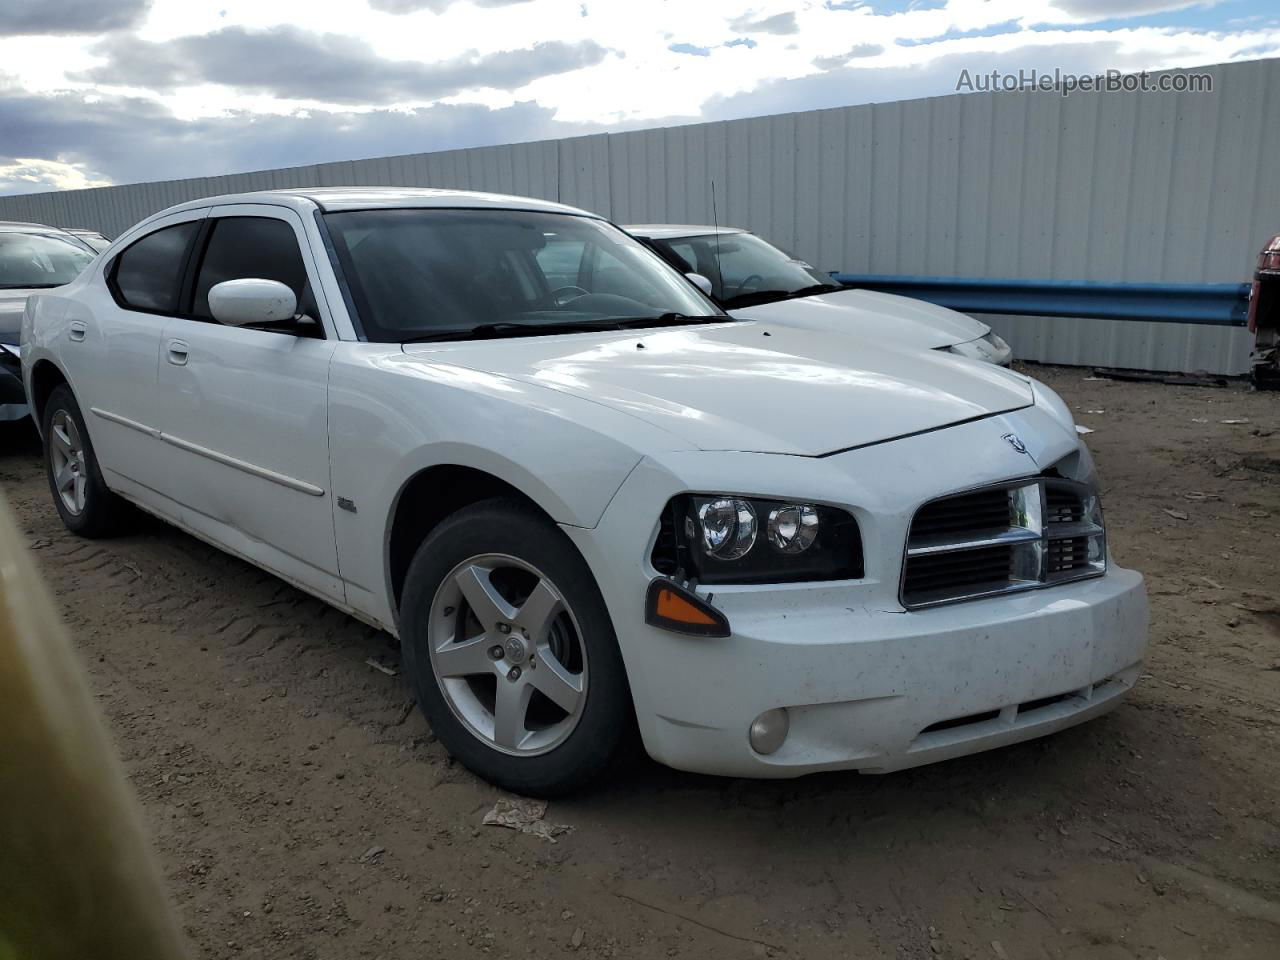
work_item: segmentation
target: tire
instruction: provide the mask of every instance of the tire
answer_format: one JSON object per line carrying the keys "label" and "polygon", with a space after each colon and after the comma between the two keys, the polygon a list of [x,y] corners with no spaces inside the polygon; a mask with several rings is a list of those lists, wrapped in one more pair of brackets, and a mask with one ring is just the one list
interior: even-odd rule
{"label": "tire", "polygon": [[631,698],[612,623],[591,570],[569,540],[554,524],[515,499],[492,499],[466,507],[439,524],[420,546],[406,576],[401,605],[401,634],[405,666],[420,705],[434,732],[450,754],[479,776],[504,789],[527,796],[552,797],[579,790],[608,768],[632,722]]}
{"label": "tire", "polygon": [[42,422],[43,450],[47,476],[54,504],[65,526],[75,534],[88,538],[99,538],[113,535],[121,531],[129,511],[129,505],[108,489],[103,478],[82,413],[69,386],[63,383],[53,390],[45,405]]}

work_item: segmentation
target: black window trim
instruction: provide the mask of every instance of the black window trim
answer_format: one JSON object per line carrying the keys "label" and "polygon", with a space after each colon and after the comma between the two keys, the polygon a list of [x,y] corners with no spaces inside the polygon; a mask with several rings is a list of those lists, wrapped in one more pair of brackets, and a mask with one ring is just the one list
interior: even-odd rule
{"label": "black window trim", "polygon": [[208,322],[210,318],[198,318],[192,314],[194,291],[200,268],[205,257],[212,232],[213,209],[200,225],[190,249],[180,284],[177,303],[178,309],[173,315],[176,319],[185,319],[197,322]]}
{"label": "black window trim", "polygon": [[[324,215],[324,208],[313,199],[316,204],[313,214],[325,251],[339,288],[354,333],[359,343],[368,341],[344,268],[343,260],[338,253]],[[335,334],[337,325],[335,321]],[[331,320],[333,315],[330,310]]]}

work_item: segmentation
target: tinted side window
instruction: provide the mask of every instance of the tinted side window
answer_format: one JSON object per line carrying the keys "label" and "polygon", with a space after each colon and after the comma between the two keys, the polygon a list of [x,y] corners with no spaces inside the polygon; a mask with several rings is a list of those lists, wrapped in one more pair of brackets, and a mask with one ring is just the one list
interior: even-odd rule
{"label": "tinted side window", "polygon": [[308,307],[306,270],[293,229],[288,223],[278,219],[258,217],[225,217],[211,221],[212,231],[198,272],[192,312],[195,317],[211,318],[207,293],[216,284],[228,280],[252,278],[279,281],[292,289],[302,312],[316,315]]}
{"label": "tinted side window", "polygon": [[199,226],[199,221],[192,221],[160,229],[136,241],[118,257],[114,272],[114,282],[117,294],[125,305],[139,309],[170,313],[176,312],[179,293],[179,286],[189,244]]}

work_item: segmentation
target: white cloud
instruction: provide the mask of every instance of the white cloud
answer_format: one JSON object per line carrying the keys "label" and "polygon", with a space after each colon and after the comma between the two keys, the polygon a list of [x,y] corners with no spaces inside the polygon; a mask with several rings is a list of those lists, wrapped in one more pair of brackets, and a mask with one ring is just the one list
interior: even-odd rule
{"label": "white cloud", "polygon": [[1180,10],[1198,6],[1212,6],[1215,0],[1054,0],[1054,5],[1068,14],[1080,17],[1118,19],[1155,13]]}
{"label": "white cloud", "polygon": [[19,158],[10,161],[0,160],[0,194],[8,194],[55,190],[80,189],[110,185],[111,181],[88,170],[84,164],[34,158]]}
{"label": "white cloud", "polygon": [[0,0],[0,31],[7,35],[39,35],[94,34],[134,27],[146,16],[151,0],[39,0]]}

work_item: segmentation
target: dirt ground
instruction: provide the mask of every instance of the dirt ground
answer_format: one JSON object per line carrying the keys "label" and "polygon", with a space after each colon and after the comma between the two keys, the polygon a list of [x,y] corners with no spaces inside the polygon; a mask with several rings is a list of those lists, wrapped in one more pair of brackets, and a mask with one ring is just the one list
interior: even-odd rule
{"label": "dirt ground", "polygon": [[1153,614],[1149,670],[1130,701],[1106,718],[1034,743],[889,776],[824,775],[782,783],[721,780],[674,773],[637,756],[616,779],[586,797],[551,804],[547,819],[574,828],[555,843],[480,823],[501,794],[451,763],[417,712],[407,713],[406,683],[369,665],[397,668],[399,653],[387,638],[238,561],[158,522],[142,521],[136,534],[104,543],[67,535],[52,508],[32,430],[0,431],[0,481],[76,639],[150,825],[193,956],[297,958],[549,957],[1054,958],[1280,958],[1280,394],[1094,380],[1080,369],[1034,367],[1095,432],[1088,438],[1101,470],[1111,543],[1118,561],[1147,574]]}

